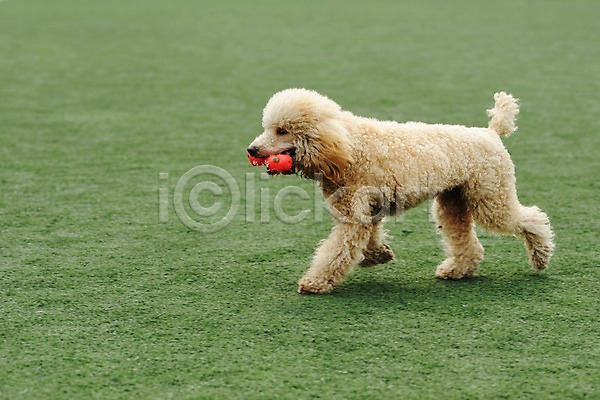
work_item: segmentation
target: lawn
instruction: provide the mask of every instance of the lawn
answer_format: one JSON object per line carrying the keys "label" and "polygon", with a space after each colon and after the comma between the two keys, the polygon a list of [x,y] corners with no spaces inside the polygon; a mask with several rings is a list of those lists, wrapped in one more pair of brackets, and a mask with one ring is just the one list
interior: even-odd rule
{"label": "lawn", "polygon": [[[594,0],[502,1],[267,1],[237,2],[180,0],[80,1],[0,0],[0,399],[130,399],[260,398],[543,399],[600,398],[600,210],[597,203],[600,192],[600,24],[600,3]],[[271,94],[286,87],[311,87],[358,114],[387,119],[483,125],[495,91],[506,90],[521,98],[520,131],[504,141],[516,165],[520,200],[548,212],[556,232],[557,250],[548,271],[531,272],[520,240],[479,232],[487,255],[476,277],[462,281],[436,281],[433,271],[444,255],[426,204],[387,224],[398,260],[372,269],[359,269],[331,295],[298,296],[295,283],[309,264],[315,246],[331,230],[331,217],[317,218],[312,182],[294,176],[263,178],[246,162],[245,147],[261,130],[261,111]],[[226,227],[211,234],[188,228],[176,215],[173,195],[179,178],[192,167],[207,164],[225,169],[241,188],[240,208]],[[310,199],[287,195],[283,207],[290,215],[309,208],[308,217],[296,224],[278,219],[271,201],[288,184],[306,190]],[[231,196],[216,179],[225,193],[220,198],[203,191],[198,202],[206,208],[217,199],[227,205]],[[202,223],[223,218],[226,209],[208,221],[186,205],[183,210]]]}

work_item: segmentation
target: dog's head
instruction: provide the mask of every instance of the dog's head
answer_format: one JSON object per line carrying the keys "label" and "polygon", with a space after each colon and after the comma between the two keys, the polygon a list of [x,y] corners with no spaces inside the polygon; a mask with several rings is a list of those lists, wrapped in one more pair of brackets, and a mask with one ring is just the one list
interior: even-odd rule
{"label": "dog's head", "polygon": [[328,98],[310,90],[302,89],[287,89],[273,95],[263,110],[262,124],[264,132],[255,139],[249,146],[247,150],[249,154],[255,157],[268,157],[269,155],[282,153],[289,154],[294,159],[294,167],[306,177],[312,178],[318,173],[323,174],[324,178],[336,183],[341,182],[348,164],[352,162],[352,150],[351,139],[344,125],[342,117],[344,113],[338,104]]}

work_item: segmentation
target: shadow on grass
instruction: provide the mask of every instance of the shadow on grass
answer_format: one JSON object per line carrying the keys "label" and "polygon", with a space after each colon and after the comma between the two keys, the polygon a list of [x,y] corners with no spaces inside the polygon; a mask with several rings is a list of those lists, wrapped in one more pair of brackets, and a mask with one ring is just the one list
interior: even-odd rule
{"label": "shadow on grass", "polygon": [[465,304],[485,306],[495,303],[520,303],[528,301],[536,301],[543,298],[556,287],[555,280],[543,273],[528,272],[504,277],[495,276],[489,277],[477,277],[455,281],[430,278],[422,278],[409,282],[396,279],[385,279],[353,280],[346,283],[329,295],[309,296],[303,295],[303,306],[309,306],[309,310],[315,304],[343,307],[351,307],[356,309],[391,308],[419,311],[417,310],[434,309],[461,306]]}

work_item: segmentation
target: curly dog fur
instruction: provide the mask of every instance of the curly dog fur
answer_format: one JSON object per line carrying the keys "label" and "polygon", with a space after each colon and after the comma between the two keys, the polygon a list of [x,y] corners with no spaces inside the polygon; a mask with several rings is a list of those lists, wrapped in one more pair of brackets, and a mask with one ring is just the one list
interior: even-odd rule
{"label": "curly dog fur", "polygon": [[475,233],[474,224],[498,233],[514,235],[524,240],[532,268],[539,270],[546,268],[554,249],[553,234],[547,215],[535,206],[527,207],[520,204],[517,195],[513,163],[500,138],[516,132],[515,119],[519,111],[516,98],[503,92],[494,94],[495,106],[487,112],[490,119],[488,128],[483,128],[413,122],[401,123],[360,117],[342,109],[338,104],[314,91],[303,89],[289,89],[276,93],[264,108],[262,124],[265,131],[253,141],[247,150],[254,156],[262,157],[283,152],[292,153],[295,167],[304,177],[318,180],[336,223],[329,237],[318,246],[309,269],[300,280],[298,289],[299,293],[328,293],[340,284],[356,265],[367,266],[388,262],[394,258],[393,250],[384,242],[383,217],[387,214],[396,214],[416,206],[426,200],[435,198],[433,210],[444,245],[447,257],[437,268],[435,276],[445,279],[457,279],[472,276],[483,258],[484,250]]}

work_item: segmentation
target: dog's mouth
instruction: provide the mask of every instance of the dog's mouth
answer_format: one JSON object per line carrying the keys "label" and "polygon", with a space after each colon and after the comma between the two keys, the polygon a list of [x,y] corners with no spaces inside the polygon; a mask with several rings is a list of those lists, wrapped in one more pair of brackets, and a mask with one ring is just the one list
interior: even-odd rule
{"label": "dog's mouth", "polygon": [[293,158],[295,158],[294,157],[296,153],[296,149],[293,147],[286,150],[280,152],[280,154],[286,154]]}
{"label": "dog's mouth", "polygon": [[265,159],[272,155],[283,154],[289,155],[293,160],[296,153],[296,149],[293,147],[285,150],[274,152],[271,154],[264,155],[260,155],[254,158],[256,158]]}
{"label": "dog's mouth", "polygon": [[281,151],[275,152],[271,154],[263,155],[261,154],[253,157],[260,159],[265,159],[269,157],[270,155],[283,154],[289,155],[293,160],[296,153],[296,149],[294,147]]}

